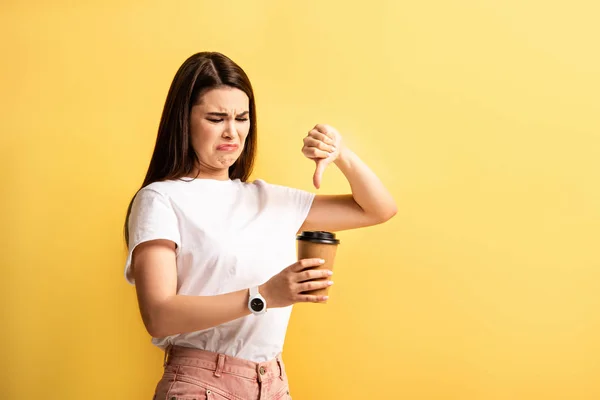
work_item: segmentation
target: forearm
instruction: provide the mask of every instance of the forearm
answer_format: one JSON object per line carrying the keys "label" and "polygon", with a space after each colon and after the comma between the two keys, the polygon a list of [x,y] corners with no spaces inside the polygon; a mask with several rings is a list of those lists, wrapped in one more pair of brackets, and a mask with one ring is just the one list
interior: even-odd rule
{"label": "forearm", "polygon": [[248,289],[214,296],[198,296],[176,295],[170,297],[159,303],[154,305],[144,320],[148,332],[154,337],[164,337],[177,334],[192,332],[209,328],[249,315],[250,311],[247,306],[248,298]]}
{"label": "forearm", "polygon": [[395,215],[397,211],[397,207],[392,196],[377,176],[357,155],[347,148],[343,148],[335,162],[337,166],[347,179],[350,185],[355,202],[362,208],[365,214],[384,221]]}

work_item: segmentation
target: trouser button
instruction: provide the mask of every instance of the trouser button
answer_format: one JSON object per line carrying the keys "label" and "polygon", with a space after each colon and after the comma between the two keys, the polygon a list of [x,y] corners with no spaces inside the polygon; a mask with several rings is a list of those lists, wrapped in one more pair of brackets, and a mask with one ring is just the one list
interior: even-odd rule
{"label": "trouser button", "polygon": [[264,375],[266,371],[264,367],[261,366],[259,369],[259,371],[260,375]]}

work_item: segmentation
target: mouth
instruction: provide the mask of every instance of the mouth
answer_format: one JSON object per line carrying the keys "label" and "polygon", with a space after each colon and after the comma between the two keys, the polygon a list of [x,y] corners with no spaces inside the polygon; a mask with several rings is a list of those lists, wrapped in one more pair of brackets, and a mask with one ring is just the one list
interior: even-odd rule
{"label": "mouth", "polygon": [[224,145],[219,145],[217,148],[218,151],[234,151],[238,149],[240,147],[236,144],[222,144]]}

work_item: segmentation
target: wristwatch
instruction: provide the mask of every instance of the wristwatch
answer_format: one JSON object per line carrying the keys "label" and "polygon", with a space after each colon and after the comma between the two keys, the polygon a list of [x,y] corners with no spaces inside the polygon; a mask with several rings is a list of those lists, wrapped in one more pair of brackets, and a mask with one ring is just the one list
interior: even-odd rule
{"label": "wristwatch", "polygon": [[261,295],[258,290],[258,286],[249,289],[249,295],[248,308],[254,315],[258,315],[262,314],[266,312],[267,308],[266,300]]}

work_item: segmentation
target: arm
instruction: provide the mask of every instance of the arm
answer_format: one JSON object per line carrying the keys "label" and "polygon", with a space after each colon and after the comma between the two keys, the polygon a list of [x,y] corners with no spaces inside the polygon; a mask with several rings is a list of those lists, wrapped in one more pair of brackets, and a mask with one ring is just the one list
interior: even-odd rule
{"label": "arm", "polygon": [[317,168],[314,179],[315,186],[319,188],[322,174],[326,166],[333,161],[347,179],[350,184],[352,195],[317,195],[301,230],[313,230],[336,231],[351,229],[379,224],[388,220],[396,214],[397,207],[392,196],[372,170],[354,153],[343,145],[340,134],[332,128],[324,125],[317,125],[309,134],[302,151],[307,157],[317,161]]}
{"label": "arm", "polygon": [[145,327],[152,337],[162,337],[201,330],[216,326],[250,314],[247,307],[248,291],[244,290],[215,296],[189,296],[176,294],[177,282],[175,243],[167,240],[155,240],[139,244],[134,250],[132,263],[136,286],[139,307]]}
{"label": "arm", "polygon": [[[140,310],[145,327],[152,337],[161,337],[207,329],[251,314],[247,306],[249,294],[247,289],[214,296],[177,295],[176,248],[175,242],[160,239],[142,243],[134,249],[132,264]],[[312,280],[327,277],[327,270],[305,270],[321,264],[319,259],[303,260],[291,265],[259,287],[259,291],[266,299],[268,308],[284,307],[297,302],[322,302],[326,300],[323,296],[303,295],[302,291],[318,289],[328,286],[328,282],[313,282]]]}

